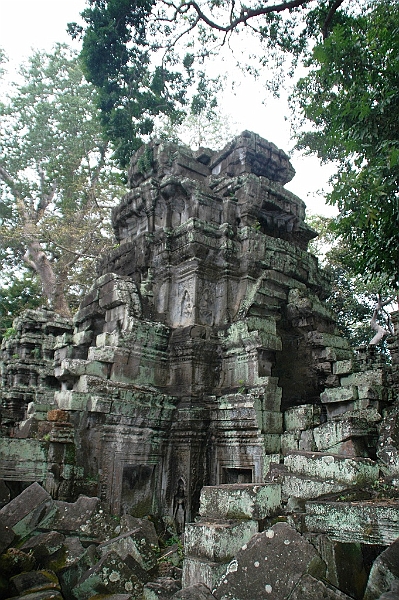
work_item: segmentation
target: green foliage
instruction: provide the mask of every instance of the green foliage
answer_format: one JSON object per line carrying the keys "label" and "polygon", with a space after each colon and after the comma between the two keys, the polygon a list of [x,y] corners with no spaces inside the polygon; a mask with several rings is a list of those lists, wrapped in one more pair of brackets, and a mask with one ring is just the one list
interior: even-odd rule
{"label": "green foliage", "polygon": [[298,133],[298,147],[317,154],[324,161],[336,161],[338,172],[332,179],[333,190],[328,197],[328,202],[338,207],[339,215],[332,226],[335,234],[341,236],[352,250],[353,268],[361,277],[371,278],[377,274],[387,277],[391,286],[399,286],[399,25],[399,5],[388,0],[376,0],[368,3],[356,16],[348,16],[335,25],[329,37],[315,48],[308,64],[311,72],[298,83],[293,99],[294,110],[301,113],[313,125],[311,130]]}
{"label": "green foliage", "polygon": [[[56,296],[63,299],[63,305],[76,306],[82,293],[90,284],[95,274],[93,263],[111,242],[111,229],[109,219],[109,209],[121,189],[120,175],[110,159],[95,103],[96,93],[94,87],[86,82],[77,57],[66,46],[58,45],[52,54],[35,52],[20,70],[21,77],[0,108],[0,233],[2,246],[1,255],[3,274],[25,266],[35,271],[40,279],[44,295],[57,311]],[[31,279],[30,292],[23,295],[28,307],[38,304],[37,283]],[[14,309],[2,307],[2,316],[19,311],[14,297]],[[9,282],[4,282],[2,289],[4,294],[13,294]]]}
{"label": "green foliage", "polygon": [[15,317],[22,311],[29,308],[36,308],[42,304],[43,300],[41,294],[40,284],[38,283],[37,278],[27,271],[25,271],[19,275],[3,273],[0,282],[0,339],[3,338],[7,339],[15,333],[12,327],[12,323]]}
{"label": "green foliage", "polygon": [[[319,237],[310,243],[310,249],[319,257],[331,280],[331,292],[326,302],[337,318],[337,324],[341,334],[347,338],[353,348],[363,345],[368,345],[373,335],[370,325],[370,322],[379,294],[388,299],[394,294],[387,280],[381,277],[375,277],[370,281],[357,273],[356,266],[357,258],[352,249],[344,239],[336,237],[334,229],[334,219],[321,216],[313,216],[308,219],[309,225],[318,232]],[[381,351],[386,352],[385,345],[381,344]]]}
{"label": "green foliage", "polygon": [[144,175],[145,174],[151,170],[153,166],[153,151],[150,147],[146,147],[137,162],[137,168],[138,172]]}
{"label": "green foliage", "polygon": [[[87,79],[95,85],[98,91],[97,104],[101,112],[102,123],[108,137],[113,140],[114,155],[121,165],[126,166],[132,154],[142,143],[142,139],[153,132],[155,116],[165,114],[175,122],[180,120],[182,116],[180,108],[186,103],[186,90],[191,81],[191,62],[187,58],[181,71],[173,68],[173,56],[156,63],[151,59],[160,49],[155,37],[150,30],[149,20],[156,3],[145,0],[138,1],[128,0],[94,0],[82,15],[87,24],[83,41],[81,57]],[[74,24],[69,24],[70,33],[75,37],[83,32]]]}

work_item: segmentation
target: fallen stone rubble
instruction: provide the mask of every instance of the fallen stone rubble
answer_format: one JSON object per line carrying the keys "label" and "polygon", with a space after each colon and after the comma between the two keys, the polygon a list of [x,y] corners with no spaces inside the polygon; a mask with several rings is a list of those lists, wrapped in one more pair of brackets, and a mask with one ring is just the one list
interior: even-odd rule
{"label": "fallen stone rubble", "polygon": [[[0,509],[0,599],[31,600],[88,600],[92,598],[114,600],[252,600],[271,597],[275,600],[305,600],[309,599],[340,600],[394,600],[399,598],[399,538],[392,540],[399,518],[399,501],[394,498],[379,502],[332,502],[327,499],[306,503],[305,513],[290,512],[281,505],[278,483],[238,484],[202,489],[200,518],[185,528],[185,556],[182,570],[182,546],[173,532],[171,522],[156,523],[149,518],[138,518],[128,515],[117,518],[109,513],[96,497],[81,496],[73,503],[54,500],[38,483],[34,483]],[[323,514],[335,512],[341,526],[332,532],[330,521],[322,519]],[[374,532],[381,532],[378,538],[368,537],[368,553],[364,551],[367,523]],[[363,530],[363,538],[354,536],[356,529]],[[345,539],[346,521],[351,533]],[[324,512],[320,507],[325,502]]]}
{"label": "fallen stone rubble", "polygon": [[135,518],[129,515],[116,518],[104,509],[99,498],[80,496],[76,502],[71,503],[54,500],[38,483],[33,483],[0,510],[0,598],[23,598],[27,600],[86,600],[100,595],[115,600],[125,600],[147,598],[160,598],[159,589],[169,597],[181,588],[181,551],[178,544],[161,549],[160,545],[172,534],[167,531],[169,524],[165,524],[163,535],[158,536],[154,523],[148,519]]}

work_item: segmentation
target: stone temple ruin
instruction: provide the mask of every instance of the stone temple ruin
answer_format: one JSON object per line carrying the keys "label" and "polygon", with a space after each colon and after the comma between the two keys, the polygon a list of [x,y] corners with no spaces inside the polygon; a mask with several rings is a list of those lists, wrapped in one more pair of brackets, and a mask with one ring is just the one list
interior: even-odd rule
{"label": "stone temple ruin", "polygon": [[[15,320],[13,333],[2,343],[0,486],[5,511],[30,487],[39,485],[57,507],[97,496],[110,513],[127,519],[149,517],[167,520],[178,534],[185,532],[183,587],[197,586],[197,592],[178,598],[261,598],[272,592],[274,584],[261,581],[262,591],[250,587],[243,591],[239,567],[247,550],[251,562],[262,534],[268,544],[282,536],[321,569],[306,569],[274,598],[362,598],[373,599],[367,579],[360,549],[370,545],[373,560],[399,537],[399,504],[394,497],[388,503],[377,498],[381,476],[392,493],[399,477],[398,387],[399,341],[397,333],[389,340],[393,364],[387,364],[369,347],[354,353],[337,330],[335,320],[324,301],[328,295],[328,280],[306,247],[315,234],[305,222],[305,203],[283,187],[295,174],[286,154],[252,132],[244,132],[219,152],[204,149],[194,152],[171,143],[154,142],[136,152],[128,174],[129,190],[111,215],[118,245],[98,263],[98,277],[71,323],[47,310],[27,311]],[[358,574],[356,582],[345,582],[331,556],[340,554]],[[127,597],[148,599],[173,597],[150,587]],[[271,518],[285,514],[286,523],[272,525]],[[385,587],[380,585],[378,594],[390,589],[392,568]],[[352,502],[357,489],[369,495]]]}

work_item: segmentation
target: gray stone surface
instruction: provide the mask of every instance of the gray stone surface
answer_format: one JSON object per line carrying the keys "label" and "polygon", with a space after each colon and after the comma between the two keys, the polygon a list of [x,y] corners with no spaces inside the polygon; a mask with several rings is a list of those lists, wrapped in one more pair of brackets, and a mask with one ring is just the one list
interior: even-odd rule
{"label": "gray stone surface", "polygon": [[229,563],[224,576],[213,592],[218,600],[245,600],[260,598],[272,597],[276,600],[288,598],[303,575],[309,574],[317,578],[325,576],[326,566],[313,546],[291,527],[285,523],[278,523],[269,529],[254,536],[250,542],[240,550],[235,559]]}
{"label": "gray stone surface", "polygon": [[306,503],[305,524],[308,532],[323,533],[335,540],[343,542],[355,542],[378,545],[390,545],[399,537],[399,501],[352,502],[323,502],[311,501]]}
{"label": "gray stone surface", "polygon": [[392,544],[376,558],[371,569],[364,597],[364,600],[377,600],[384,592],[389,592],[392,584],[397,580],[399,580],[399,539]]}
{"label": "gray stone surface", "polygon": [[19,495],[3,507],[0,511],[0,520],[13,530],[16,535],[22,538],[30,533],[43,521],[55,512],[54,502],[49,494],[37,483],[33,483]]}
{"label": "gray stone surface", "polygon": [[203,584],[199,583],[184,589],[174,594],[173,598],[176,600],[213,600],[215,597],[207,587]]}
{"label": "gray stone surface", "polygon": [[290,600],[346,600],[350,600],[353,598],[347,595],[338,589],[327,583],[314,578],[310,574],[305,574],[299,581],[292,592],[289,597]]}
{"label": "gray stone surface", "polygon": [[281,507],[281,489],[279,484],[269,483],[263,484],[235,484],[202,488],[200,506],[200,515],[204,517],[218,519],[250,519],[257,520],[262,519],[275,513]]}
{"label": "gray stone surface", "polygon": [[25,572],[11,578],[10,582],[14,595],[23,595],[47,590],[62,591],[57,577],[54,572],[45,570],[41,570],[37,571]]}
{"label": "gray stone surface", "polygon": [[145,574],[133,560],[123,561],[115,552],[111,551],[85,573],[83,575],[73,588],[73,594],[77,600],[87,600],[95,595],[112,594],[119,593],[123,590],[130,594],[132,598],[137,599],[141,598],[145,579]]}

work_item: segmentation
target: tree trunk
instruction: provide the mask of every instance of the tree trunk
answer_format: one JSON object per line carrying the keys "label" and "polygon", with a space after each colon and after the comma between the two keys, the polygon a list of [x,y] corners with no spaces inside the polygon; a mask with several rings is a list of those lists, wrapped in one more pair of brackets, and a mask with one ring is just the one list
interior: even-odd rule
{"label": "tree trunk", "polygon": [[43,294],[47,299],[51,308],[57,313],[68,318],[72,316],[67,302],[65,297],[64,286],[58,282],[51,263],[42,248],[38,241],[28,242],[28,248],[24,258],[25,262],[35,270],[39,277],[42,285]]}

